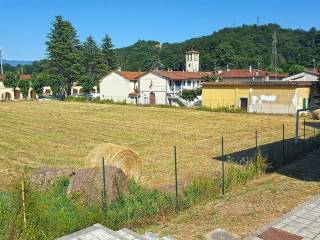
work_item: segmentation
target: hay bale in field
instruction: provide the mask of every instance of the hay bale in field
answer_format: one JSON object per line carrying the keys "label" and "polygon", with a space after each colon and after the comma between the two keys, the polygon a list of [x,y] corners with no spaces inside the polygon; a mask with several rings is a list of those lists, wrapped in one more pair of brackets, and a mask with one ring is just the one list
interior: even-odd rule
{"label": "hay bale in field", "polygon": [[312,114],[312,118],[316,120],[320,120],[320,109],[317,109],[313,111]]}
{"label": "hay bale in field", "polygon": [[107,166],[113,166],[122,169],[125,174],[129,177],[131,177],[138,181],[141,175],[142,164],[142,160],[139,155],[127,146],[122,146],[110,143],[102,143],[97,146],[90,151],[87,157],[87,166],[92,167],[97,167],[101,168],[102,162],[103,157]]}
{"label": "hay bale in field", "polygon": [[[80,202],[85,203],[102,203],[102,197],[101,192],[103,189],[103,176],[102,169],[96,168],[87,168],[85,169],[81,169],[76,171],[74,175],[71,177],[67,192],[68,197],[76,197]],[[121,169],[109,165],[106,169],[106,190],[108,199],[110,203],[116,200],[121,196],[128,194],[128,178]]]}
{"label": "hay bale in field", "polygon": [[64,177],[69,177],[74,174],[74,169],[70,168],[47,167],[46,167],[42,168],[40,168],[34,171],[30,177],[30,182],[35,185],[42,187],[46,187],[51,184],[58,180],[59,178]]}

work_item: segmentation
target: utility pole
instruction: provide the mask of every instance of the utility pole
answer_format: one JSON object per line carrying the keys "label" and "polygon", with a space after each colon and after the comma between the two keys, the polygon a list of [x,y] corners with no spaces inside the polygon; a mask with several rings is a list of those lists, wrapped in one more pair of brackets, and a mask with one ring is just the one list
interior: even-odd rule
{"label": "utility pole", "polygon": [[1,47],[0,50],[0,63],[1,75],[3,75],[3,61],[2,59],[3,55],[3,51]]}
{"label": "utility pole", "polygon": [[277,67],[277,36],[275,31],[273,34],[272,49],[272,55],[271,62],[272,68],[274,72],[275,73],[276,73]]}
{"label": "utility pole", "polygon": [[313,72],[316,72],[316,60],[315,59],[311,60],[313,61]]}

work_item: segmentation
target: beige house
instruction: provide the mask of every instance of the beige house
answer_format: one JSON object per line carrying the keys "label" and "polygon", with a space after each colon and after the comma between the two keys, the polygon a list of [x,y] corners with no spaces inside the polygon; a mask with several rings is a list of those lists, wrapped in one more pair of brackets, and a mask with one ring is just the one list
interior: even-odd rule
{"label": "beige house", "polygon": [[0,99],[1,101],[8,100],[13,100],[14,98],[14,92],[12,88],[6,88],[3,83],[4,77],[3,75],[0,75]]}
{"label": "beige house", "polygon": [[308,108],[309,98],[311,92],[312,84],[311,82],[300,82],[278,81],[266,81],[262,82],[254,81],[249,82],[207,82],[202,84],[202,105],[210,109],[221,108],[241,109],[248,112],[267,113],[295,114],[298,109]]}
{"label": "beige house", "polygon": [[[76,84],[78,83],[74,83],[71,87],[71,95],[76,96],[84,93],[83,88],[82,86],[78,85]],[[97,85],[96,87],[95,85],[91,91],[91,93],[97,93],[98,91]],[[51,94],[52,96],[52,93]]]}

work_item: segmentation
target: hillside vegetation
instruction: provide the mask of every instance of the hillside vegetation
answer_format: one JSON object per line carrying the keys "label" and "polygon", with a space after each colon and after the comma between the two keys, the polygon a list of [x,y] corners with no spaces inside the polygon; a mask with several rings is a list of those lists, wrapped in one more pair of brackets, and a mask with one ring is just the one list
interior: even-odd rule
{"label": "hillside vegetation", "polygon": [[228,65],[233,68],[246,68],[250,65],[256,67],[259,62],[261,67],[265,69],[269,68],[271,63],[272,41],[272,35],[276,31],[278,42],[278,62],[279,70],[288,71],[291,66],[296,64],[308,67],[313,67],[313,59],[319,60],[320,54],[320,31],[314,28],[308,31],[297,29],[296,30],[283,28],[276,24],[260,25],[244,25],[240,27],[230,28],[225,28],[216,32],[211,35],[192,39],[179,43],[163,43],[160,49],[160,43],[156,41],[139,41],[133,45],[125,48],[116,49],[119,64],[123,69],[130,70],[149,70],[158,67],[166,69],[181,70],[185,69],[185,52],[191,49],[195,49],[200,51],[200,62],[202,71],[214,70],[216,68],[224,68]]}

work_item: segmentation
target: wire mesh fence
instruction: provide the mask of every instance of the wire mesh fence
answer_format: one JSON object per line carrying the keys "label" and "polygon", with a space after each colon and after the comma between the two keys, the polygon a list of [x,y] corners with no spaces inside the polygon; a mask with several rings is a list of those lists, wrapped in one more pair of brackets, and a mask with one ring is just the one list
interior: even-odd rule
{"label": "wire mesh fence", "polygon": [[[308,122],[304,119],[301,124],[302,126],[299,130],[298,143],[295,142],[295,134],[284,124],[272,134],[274,136],[272,142],[268,139],[266,132],[257,130],[253,131],[251,143],[251,147],[238,151],[226,153],[226,159],[230,161],[242,164],[249,159],[255,159],[259,153],[266,159],[271,168],[278,168],[291,162],[301,156],[319,147],[320,145],[320,137],[317,123],[308,121]],[[225,141],[224,145],[231,144]],[[268,135],[270,135],[269,131]]]}

